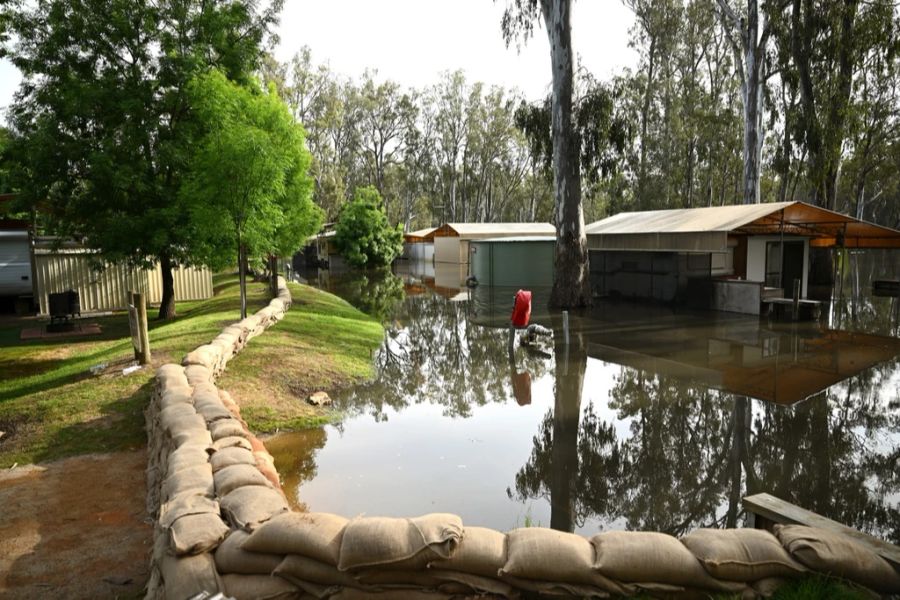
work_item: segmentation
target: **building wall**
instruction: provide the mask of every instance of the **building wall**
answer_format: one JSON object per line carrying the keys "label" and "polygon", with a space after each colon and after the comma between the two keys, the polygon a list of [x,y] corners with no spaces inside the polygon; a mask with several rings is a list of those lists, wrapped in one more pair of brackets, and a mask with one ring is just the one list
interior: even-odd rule
{"label": "building wall", "polygon": [[501,242],[471,241],[470,246],[470,272],[478,281],[480,285],[503,286],[551,286],[553,278],[553,265],[555,242],[551,241],[541,242]]}
{"label": "building wall", "polygon": [[406,243],[404,255],[408,259],[414,261],[433,261],[434,257],[434,242],[417,242],[415,243]]}
{"label": "building wall", "polygon": [[435,237],[434,246],[434,261],[437,263],[443,263],[460,264],[460,259],[461,246],[459,237],[445,237]]}
{"label": "building wall", "polygon": [[[747,260],[746,277],[747,281],[765,282],[766,268],[766,247],[768,242],[781,241],[782,237],[778,235],[771,236],[752,236],[747,239]],[[801,287],[801,297],[806,298],[807,294],[809,267],[809,239],[797,236],[783,236],[784,241],[803,241],[804,245],[803,266],[803,273]],[[784,289],[785,296],[790,296],[790,289]]]}
{"label": "building wall", "polygon": [[[62,292],[70,289],[78,291],[82,313],[125,309],[128,304],[128,291],[144,292],[148,303],[155,304],[161,302],[161,271],[158,265],[152,270],[134,269],[125,265],[99,264],[91,253],[82,249],[62,249],[58,250],[35,250],[34,256],[36,277],[35,294],[40,314],[49,314],[48,294]],[[213,293],[211,272],[207,269],[179,268],[173,274],[176,300],[197,300],[211,297]]]}

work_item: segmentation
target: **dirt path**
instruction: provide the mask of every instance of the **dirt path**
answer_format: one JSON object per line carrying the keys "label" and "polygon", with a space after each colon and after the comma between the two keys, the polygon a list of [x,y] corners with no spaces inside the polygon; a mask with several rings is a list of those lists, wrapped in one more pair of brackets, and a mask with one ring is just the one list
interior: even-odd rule
{"label": "dirt path", "polygon": [[137,451],[76,457],[42,465],[0,471],[0,598],[135,598],[141,596],[147,579],[152,530],[146,516],[145,451]]}

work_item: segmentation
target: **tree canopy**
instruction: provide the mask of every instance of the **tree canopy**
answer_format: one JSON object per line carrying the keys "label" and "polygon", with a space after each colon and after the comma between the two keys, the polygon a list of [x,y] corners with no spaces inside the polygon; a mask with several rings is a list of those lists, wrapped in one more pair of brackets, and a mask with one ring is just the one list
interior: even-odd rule
{"label": "tree canopy", "polygon": [[376,267],[389,265],[402,251],[403,238],[401,229],[390,225],[380,195],[375,187],[369,186],[357,189],[353,199],[343,208],[335,228],[335,242],[339,250],[349,263],[357,267]]}
{"label": "tree canopy", "polygon": [[198,4],[169,0],[149,3],[135,0],[14,0],[4,5],[0,20],[8,25],[9,35],[1,50],[24,75],[9,114],[13,137],[10,153],[17,159],[12,181],[20,191],[20,201],[29,208],[39,205],[43,226],[48,233],[77,237],[110,261],[124,261],[141,266],[159,260],[163,271],[163,299],[159,316],[174,316],[173,266],[201,262],[179,193],[198,129],[187,91],[189,81],[212,66],[219,68],[233,81],[248,82],[262,57],[261,48],[275,22],[281,1],[262,3],[251,0],[212,0]]}
{"label": "tree canopy", "polygon": [[318,230],[322,217],[321,210],[311,202],[312,182],[307,173],[311,157],[305,145],[303,127],[295,122],[286,105],[273,93],[265,93],[252,83],[243,86],[228,80],[222,72],[214,70],[194,79],[188,87],[187,92],[202,133],[188,162],[188,172],[181,190],[181,200],[188,209],[203,261],[214,266],[223,266],[231,262],[224,257],[236,254],[241,267],[242,313],[246,312],[243,260],[250,254],[255,256],[290,253],[302,246],[303,241]]}

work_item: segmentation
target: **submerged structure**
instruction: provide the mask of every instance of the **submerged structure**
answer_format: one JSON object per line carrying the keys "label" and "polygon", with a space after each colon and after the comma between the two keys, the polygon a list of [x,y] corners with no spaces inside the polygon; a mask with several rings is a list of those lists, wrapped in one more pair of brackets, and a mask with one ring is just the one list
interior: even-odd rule
{"label": "submerged structure", "polygon": [[521,238],[555,236],[556,232],[555,227],[548,223],[445,223],[431,234],[434,240],[434,262],[442,263],[469,264],[469,244],[474,240],[480,240],[500,238]]}
{"label": "submerged structure", "polygon": [[798,281],[800,298],[807,298],[811,248],[879,249],[900,247],[900,232],[801,202],[776,203],[621,213],[586,226],[593,289],[596,295],[653,299],[666,302],[681,302],[701,308],[757,314],[768,299],[790,298]]}

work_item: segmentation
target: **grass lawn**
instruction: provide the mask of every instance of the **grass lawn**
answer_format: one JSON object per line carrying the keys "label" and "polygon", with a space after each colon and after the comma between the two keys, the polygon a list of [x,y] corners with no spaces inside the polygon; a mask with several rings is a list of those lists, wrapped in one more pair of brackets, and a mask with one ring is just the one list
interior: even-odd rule
{"label": "grass lawn", "polygon": [[[37,325],[32,319],[0,325],[0,432],[0,467],[46,461],[77,454],[135,448],[145,444],[143,412],[152,389],[152,370],[144,369],[125,377],[120,372],[133,361],[126,313],[89,320],[101,324],[102,334],[96,336],[20,341],[20,329]],[[371,373],[370,351],[381,341],[381,326],[339,299],[307,286],[291,286],[296,305],[282,322],[250,342],[244,352],[230,362],[224,388],[236,382],[235,399],[247,404],[246,420],[257,431],[322,422],[330,418],[327,412],[305,404],[305,390],[332,387]],[[178,303],[178,318],[169,322],[149,322],[153,366],[180,361],[186,352],[214,338],[223,327],[240,319],[237,277],[228,275],[214,278],[215,296],[209,300]],[[248,284],[248,310],[253,313],[268,302],[265,284]],[[106,363],[100,374],[91,374],[90,367]]]}

